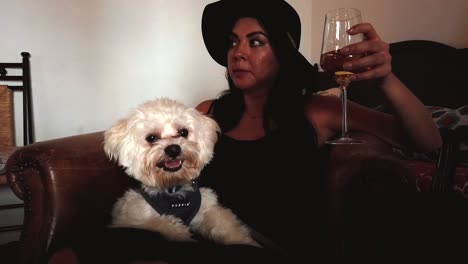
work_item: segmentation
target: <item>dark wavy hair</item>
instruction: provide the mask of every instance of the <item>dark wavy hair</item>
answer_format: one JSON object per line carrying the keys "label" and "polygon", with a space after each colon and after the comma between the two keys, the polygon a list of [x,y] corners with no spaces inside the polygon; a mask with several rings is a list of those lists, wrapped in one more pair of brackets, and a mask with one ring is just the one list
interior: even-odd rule
{"label": "dark wavy hair", "polygon": [[[257,16],[256,18],[265,29],[269,35],[269,40],[273,50],[279,62],[280,68],[275,82],[264,109],[263,126],[266,133],[269,133],[272,129],[271,119],[278,128],[288,127],[291,128],[298,126],[304,125],[305,120],[304,113],[304,99],[306,95],[318,86],[317,69],[309,63],[305,63],[303,57],[299,55],[299,51],[294,46],[287,32],[281,31],[277,22],[267,18],[262,18]],[[235,86],[231,78],[227,75],[229,89],[221,92],[213,107],[213,116],[220,125],[222,132],[226,132],[234,128],[240,120],[244,111],[245,104],[242,91]]]}

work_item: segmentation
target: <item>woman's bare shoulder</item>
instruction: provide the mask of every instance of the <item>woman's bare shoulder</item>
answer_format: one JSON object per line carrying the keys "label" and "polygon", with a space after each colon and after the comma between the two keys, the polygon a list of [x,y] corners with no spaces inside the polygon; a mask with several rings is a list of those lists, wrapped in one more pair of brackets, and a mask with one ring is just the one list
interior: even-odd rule
{"label": "woman's bare shoulder", "polygon": [[195,108],[199,111],[204,114],[207,114],[214,100],[212,99],[208,100],[203,101],[196,106]]}
{"label": "woman's bare shoulder", "polygon": [[336,109],[336,108],[341,106],[341,98],[333,95],[311,94],[312,95],[308,95],[305,101],[305,108],[306,112],[317,111],[322,111],[326,109]]}
{"label": "woman's bare shoulder", "polygon": [[315,128],[319,145],[321,145],[327,140],[331,138],[337,131],[336,127],[342,124],[338,118],[341,112],[341,99],[335,96],[321,95],[313,95],[309,95],[306,99],[304,109],[305,115],[308,120]]}

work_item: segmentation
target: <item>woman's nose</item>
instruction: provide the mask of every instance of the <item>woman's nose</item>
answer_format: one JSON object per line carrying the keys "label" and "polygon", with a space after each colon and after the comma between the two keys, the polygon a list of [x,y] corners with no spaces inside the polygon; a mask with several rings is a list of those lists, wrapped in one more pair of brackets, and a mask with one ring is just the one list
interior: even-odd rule
{"label": "woman's nose", "polygon": [[236,47],[234,51],[234,58],[237,59],[246,59],[247,57],[248,52],[247,48],[245,44],[239,43]]}

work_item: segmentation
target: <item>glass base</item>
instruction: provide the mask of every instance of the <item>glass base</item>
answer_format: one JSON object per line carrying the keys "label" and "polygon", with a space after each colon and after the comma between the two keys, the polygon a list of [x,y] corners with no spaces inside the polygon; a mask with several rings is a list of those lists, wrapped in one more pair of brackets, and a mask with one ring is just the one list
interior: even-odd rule
{"label": "glass base", "polygon": [[349,137],[342,137],[334,140],[330,140],[325,142],[327,144],[335,145],[350,144],[363,144],[364,142],[364,141],[356,139]]}

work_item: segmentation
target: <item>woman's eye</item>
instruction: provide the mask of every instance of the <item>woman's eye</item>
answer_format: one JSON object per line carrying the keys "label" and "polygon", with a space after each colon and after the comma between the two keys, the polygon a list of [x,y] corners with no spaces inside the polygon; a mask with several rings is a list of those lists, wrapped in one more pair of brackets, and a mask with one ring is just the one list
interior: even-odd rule
{"label": "woman's eye", "polygon": [[152,144],[156,142],[158,138],[157,137],[157,136],[151,134],[149,135],[144,139],[149,143]]}
{"label": "woman's eye", "polygon": [[185,138],[187,137],[189,132],[188,131],[187,129],[182,129],[180,130],[179,130],[178,134],[183,137]]}
{"label": "woman's eye", "polygon": [[263,43],[261,41],[254,39],[250,41],[252,47],[253,46],[261,46]]}
{"label": "woman's eye", "polygon": [[232,47],[237,46],[238,43],[236,41],[232,40],[230,40],[229,43],[229,47]]}

